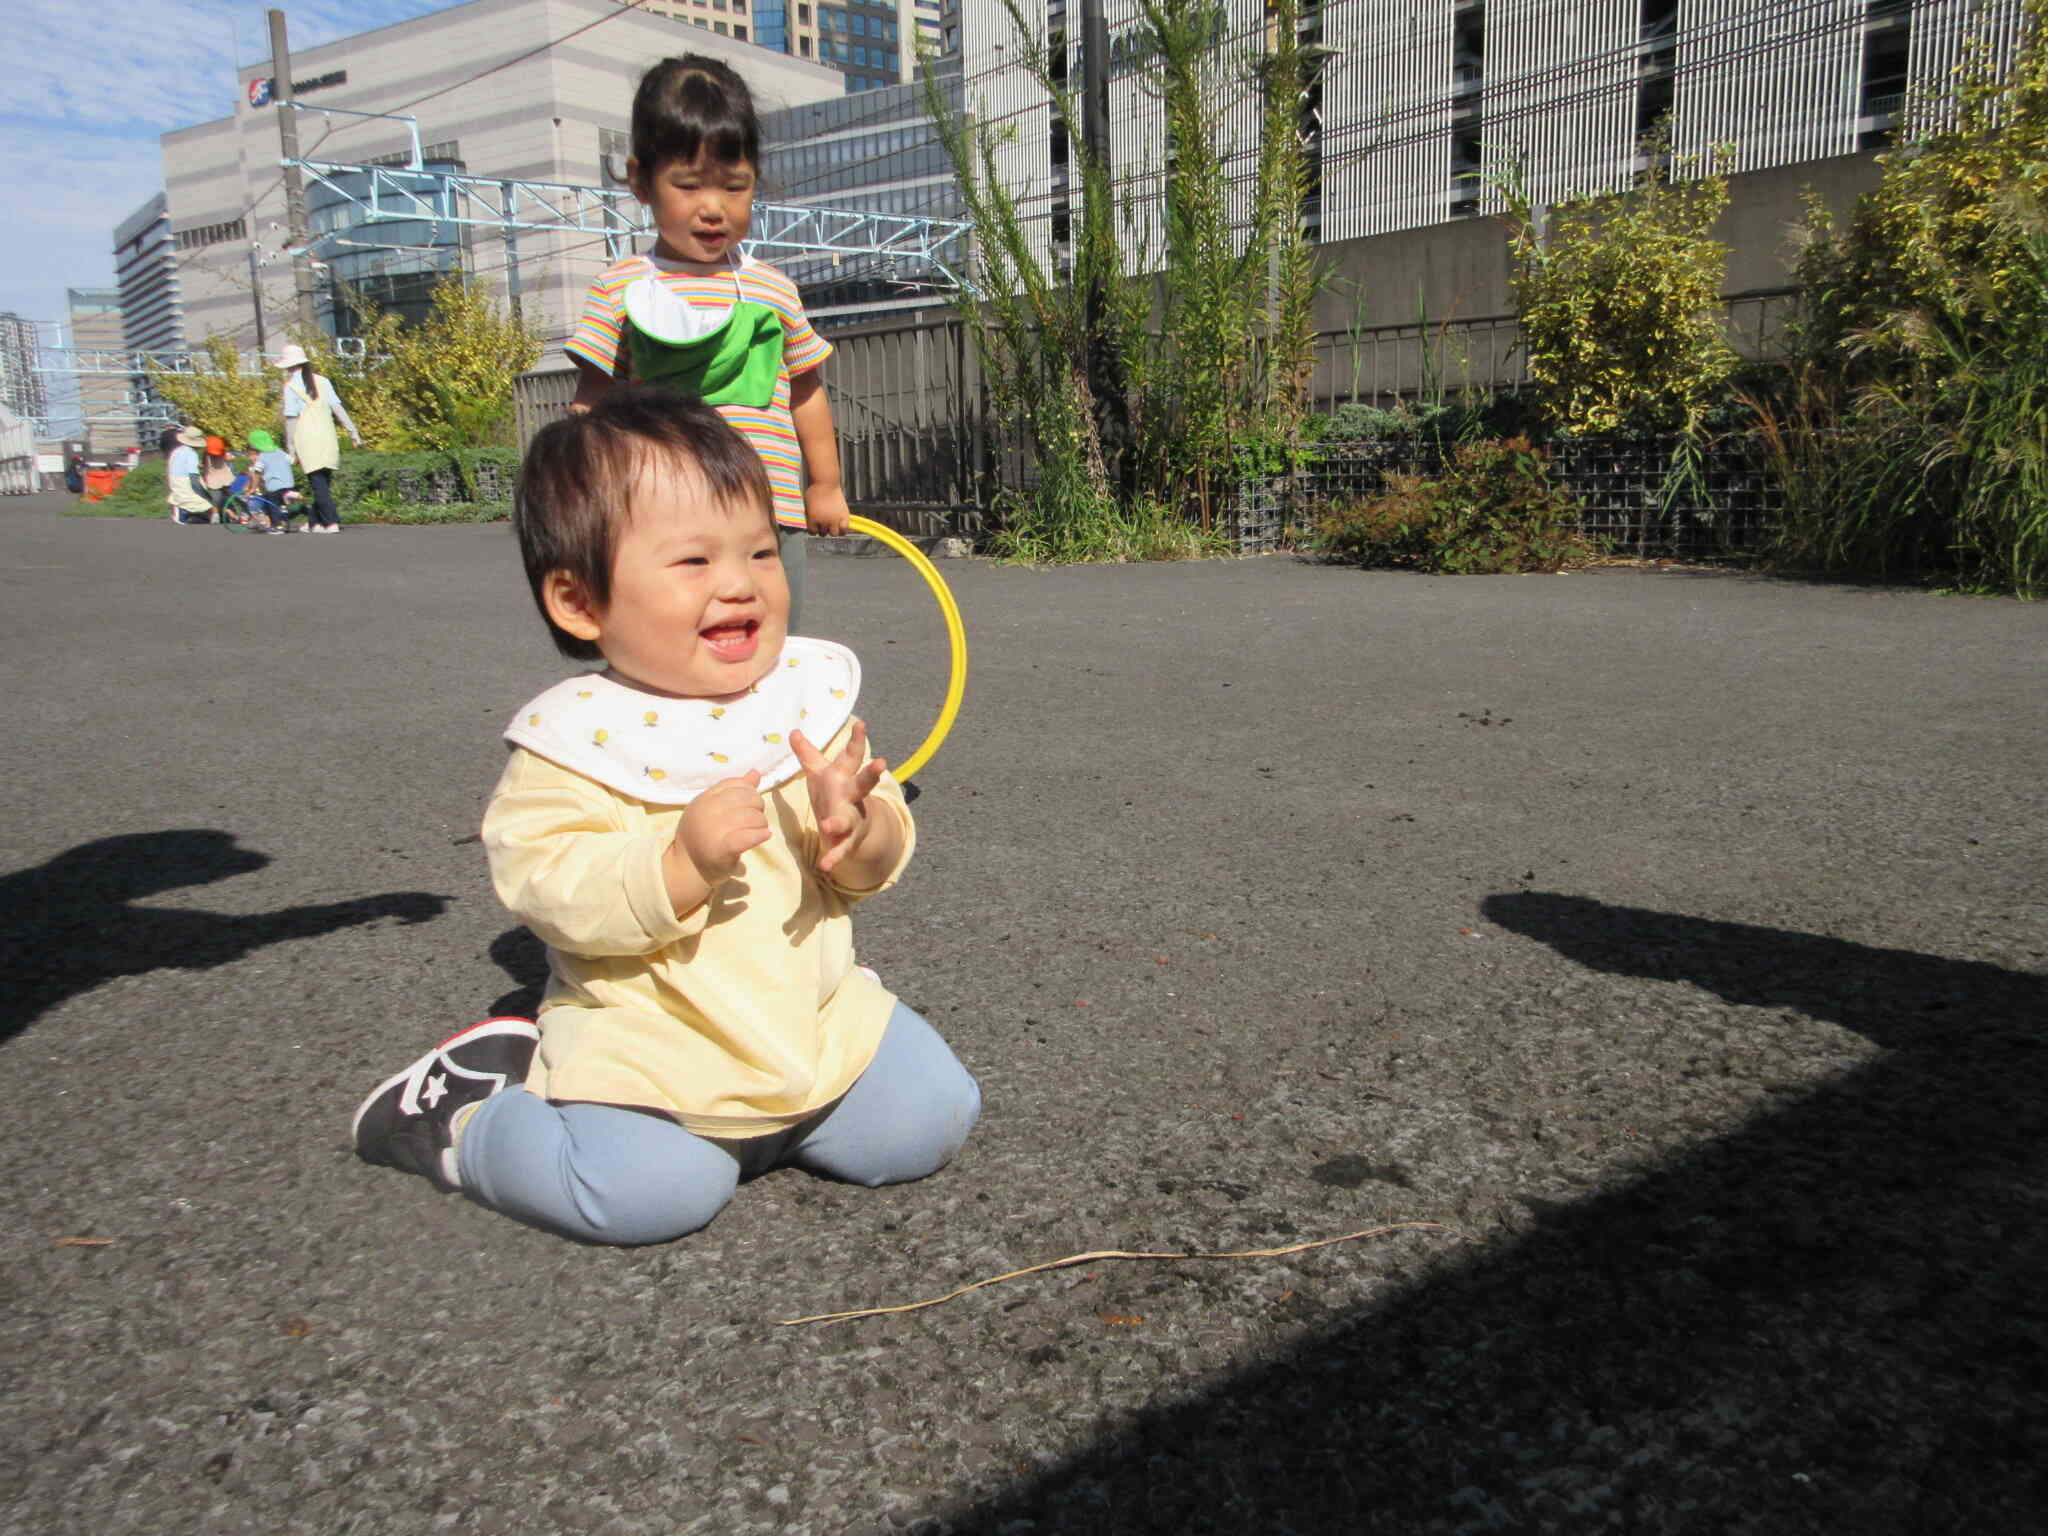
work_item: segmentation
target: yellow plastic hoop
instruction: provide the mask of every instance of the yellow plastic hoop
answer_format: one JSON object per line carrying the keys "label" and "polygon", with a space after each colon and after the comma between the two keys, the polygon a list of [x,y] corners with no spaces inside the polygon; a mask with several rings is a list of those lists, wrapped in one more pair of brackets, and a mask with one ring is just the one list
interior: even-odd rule
{"label": "yellow plastic hoop", "polygon": [[905,783],[934,756],[955,721],[964,693],[967,671],[967,648],[962,620],[949,588],[927,557],[899,533],[870,519],[856,515],[849,518],[849,529],[881,542],[905,558],[918,571],[938,601],[948,632],[951,670],[945,698],[937,722],[919,747],[899,766],[892,768],[894,778]]}

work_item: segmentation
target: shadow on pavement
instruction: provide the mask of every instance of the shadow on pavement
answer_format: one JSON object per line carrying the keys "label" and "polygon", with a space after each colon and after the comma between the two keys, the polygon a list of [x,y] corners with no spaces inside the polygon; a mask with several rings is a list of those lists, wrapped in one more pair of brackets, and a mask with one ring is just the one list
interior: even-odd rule
{"label": "shadow on pavement", "polygon": [[267,855],[238,846],[232,833],[209,829],[179,829],[104,838],[68,850],[38,867],[0,876],[0,912],[7,914],[0,959],[5,992],[0,1001],[0,1042],[13,1038],[53,1006],[117,977],[165,969],[204,969],[231,963],[264,946],[389,918],[410,924],[431,920],[445,909],[448,898],[423,892],[400,892],[245,916],[135,904],[165,891],[207,884],[258,871],[272,862]]}
{"label": "shadow on pavement", "polygon": [[960,1531],[1284,1532],[1582,1531],[1902,1532],[2036,1529],[2048,1492],[2041,1426],[2048,1403],[2048,1234],[2041,1177],[2048,1140],[2044,979],[1983,964],[1541,893],[1491,896],[1484,915],[1595,970],[1695,984],[1730,1000],[1834,1020],[1886,1048],[1866,1065],[1759,1112],[1731,1133],[1681,1151],[1611,1191],[1573,1202],[1527,1199],[1533,1227],[1434,1270],[1217,1385],[1101,1429],[1085,1451],[950,1518]]}
{"label": "shadow on pavement", "polygon": [[549,972],[546,948],[529,929],[519,925],[500,934],[489,947],[489,956],[516,985],[514,990],[503,994],[491,1004],[487,1017],[507,1016],[530,1019],[537,1017]]}

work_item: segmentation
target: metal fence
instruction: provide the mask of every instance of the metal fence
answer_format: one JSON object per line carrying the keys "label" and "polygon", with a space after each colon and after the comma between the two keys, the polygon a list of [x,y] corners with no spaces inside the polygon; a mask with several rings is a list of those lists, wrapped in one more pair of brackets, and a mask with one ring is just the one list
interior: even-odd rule
{"label": "metal fence", "polygon": [[[1328,331],[1317,337],[1311,390],[1316,409],[1327,411],[1351,403],[1385,406],[1398,402],[1525,386],[1529,382],[1516,317],[1504,314],[1465,318],[1458,317]],[[1789,287],[1747,290],[1723,297],[1722,326],[1730,346],[1745,360],[1782,356],[1785,326],[1793,315],[1799,290]]]}
{"label": "metal fence", "polygon": [[[1678,438],[1668,436],[1635,439],[1587,438],[1543,444],[1553,479],[1580,503],[1582,530],[1618,554],[1696,559],[1724,558],[1756,551],[1783,503],[1782,492],[1746,440],[1726,439],[1709,446],[1695,476],[1672,476]],[[1329,509],[1380,494],[1394,474],[1429,474],[1441,468],[1450,447],[1423,438],[1320,443],[1311,462],[1294,474],[1240,489],[1225,512],[1224,529],[1237,551],[1247,554],[1266,552],[1296,542]]]}
{"label": "metal fence", "polygon": [[[998,488],[1025,489],[1035,476],[1029,447],[992,422],[965,328],[950,315],[834,331],[835,355],[825,371],[849,505],[913,537],[982,532]],[[1633,550],[1694,554],[1746,547],[1778,502],[1762,471],[1734,447],[1718,448],[1706,467],[1707,503],[1663,496],[1671,444],[1591,440],[1556,447],[1553,470],[1588,508],[1588,529]],[[1522,387],[1528,381],[1514,316],[1492,315],[1335,330],[1318,336],[1311,397],[1320,412],[1351,403],[1379,406]],[[1322,457],[1324,484],[1292,482],[1240,494],[1226,516],[1227,531],[1245,553],[1274,547],[1310,499],[1355,484],[1419,451],[1413,444],[1380,443]],[[1753,359],[1779,356],[1798,290],[1772,287],[1728,295],[1723,302],[1723,328],[1737,354]],[[559,368],[523,375],[514,394],[521,447],[541,425],[565,411],[576,386],[573,370]]]}
{"label": "metal fence", "polygon": [[980,532],[996,440],[980,397],[980,382],[964,326],[951,317],[833,333],[835,354],[825,372],[848,501],[857,510],[913,536]]}
{"label": "metal fence", "polygon": [[[835,354],[824,375],[837,435],[844,488],[852,509],[917,539],[981,531],[994,443],[965,331],[956,319],[944,318],[834,332]],[[522,375],[514,390],[516,428],[522,452],[540,427],[566,413],[578,383],[573,368],[561,366]]]}
{"label": "metal fence", "polygon": [[28,494],[41,489],[41,475],[37,467],[35,454],[0,456],[0,494]]}

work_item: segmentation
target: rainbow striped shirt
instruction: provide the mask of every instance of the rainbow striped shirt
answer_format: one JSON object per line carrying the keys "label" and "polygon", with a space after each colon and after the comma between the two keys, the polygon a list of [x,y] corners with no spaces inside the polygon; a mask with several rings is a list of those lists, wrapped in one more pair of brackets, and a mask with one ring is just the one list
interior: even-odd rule
{"label": "rainbow striped shirt", "polygon": [[777,268],[753,261],[732,270],[701,273],[683,269],[645,254],[635,254],[606,269],[588,290],[582,315],[564,350],[609,374],[619,374],[625,287],[637,278],[655,276],[676,295],[697,306],[725,308],[733,303],[735,296],[767,306],[781,316],[785,333],[784,355],[772,399],[766,410],[722,404],[715,409],[753,445],[764,462],[773,494],[775,519],[780,526],[804,528],[802,456],[790,409],[790,376],[818,367],[834,349],[811,328],[794,284]]}

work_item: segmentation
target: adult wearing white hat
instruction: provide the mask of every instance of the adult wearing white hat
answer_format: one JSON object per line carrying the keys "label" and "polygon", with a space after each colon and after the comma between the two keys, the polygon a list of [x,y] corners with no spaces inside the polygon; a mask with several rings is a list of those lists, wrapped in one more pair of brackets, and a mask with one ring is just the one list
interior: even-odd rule
{"label": "adult wearing white hat", "polygon": [[312,503],[308,532],[337,533],[341,531],[332,495],[331,478],[339,460],[337,424],[347,431],[355,447],[361,448],[361,438],[329,378],[316,373],[302,346],[286,345],[274,365],[285,372],[282,412],[285,421],[287,448],[306,475]]}
{"label": "adult wearing white hat", "polygon": [[205,435],[195,428],[183,427],[177,429],[166,465],[167,495],[172,520],[181,523],[207,523],[213,520],[217,508],[201,483],[202,469],[198,450],[205,444]]}

